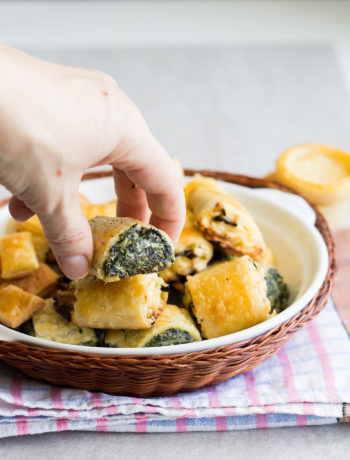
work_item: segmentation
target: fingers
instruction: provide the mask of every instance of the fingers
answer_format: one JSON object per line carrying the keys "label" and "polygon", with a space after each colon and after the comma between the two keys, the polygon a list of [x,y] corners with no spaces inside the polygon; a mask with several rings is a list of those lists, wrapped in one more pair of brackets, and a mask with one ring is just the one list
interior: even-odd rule
{"label": "fingers", "polygon": [[77,190],[76,193],[71,195],[68,200],[62,197],[55,209],[47,213],[38,213],[38,216],[43,226],[44,232],[54,254],[62,270],[66,276],[72,279],[79,279],[85,276],[89,270],[89,262],[92,258],[93,244],[90,226],[89,225],[81,210],[81,209]]}
{"label": "fingers", "polygon": [[117,213],[119,217],[131,217],[140,220],[144,222],[148,222],[150,217],[150,213],[145,192],[134,184],[123,171],[113,168],[113,173],[116,193],[118,198],[117,203]]}
{"label": "fingers", "polygon": [[[152,214],[150,222],[154,225],[168,233],[172,240],[176,243],[184,223],[186,210],[181,177],[178,170],[166,152],[147,130],[147,135],[128,146],[127,152],[119,159],[117,158],[113,164],[118,170],[122,170],[123,174],[116,172],[118,201],[122,195],[122,202],[117,211],[131,217],[131,214],[139,216],[146,213],[145,196]],[[132,184],[136,184],[138,188],[132,188]],[[144,190],[145,194],[140,189]]]}
{"label": "fingers", "polygon": [[20,222],[23,222],[27,220],[35,214],[26,206],[24,202],[19,199],[15,196],[12,196],[9,203],[9,211],[12,217],[16,220]]}

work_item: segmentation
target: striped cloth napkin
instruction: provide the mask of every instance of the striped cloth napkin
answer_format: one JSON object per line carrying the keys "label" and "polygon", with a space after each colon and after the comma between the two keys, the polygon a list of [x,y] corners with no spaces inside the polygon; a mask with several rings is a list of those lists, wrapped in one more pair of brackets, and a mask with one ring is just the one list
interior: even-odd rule
{"label": "striped cloth napkin", "polygon": [[0,437],[70,430],[132,432],[220,431],[272,427],[337,423],[350,415],[350,339],[334,306],[331,301],[315,320],[292,337],[279,352],[248,373],[237,376],[223,383],[188,394],[179,394],[173,397],[162,397],[145,399],[116,396],[73,389],[55,387],[27,378],[4,365],[0,365]]}

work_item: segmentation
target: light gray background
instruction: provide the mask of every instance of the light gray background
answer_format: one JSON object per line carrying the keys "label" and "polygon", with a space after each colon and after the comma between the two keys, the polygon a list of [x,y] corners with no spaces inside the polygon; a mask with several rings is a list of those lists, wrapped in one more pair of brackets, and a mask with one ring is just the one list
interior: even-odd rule
{"label": "light gray background", "polygon": [[[334,54],[330,46],[238,46],[223,48],[116,49],[44,51],[28,50],[37,56],[66,64],[97,68],[111,74],[142,110],[153,131],[172,155],[177,156],[186,167],[219,169],[255,175],[263,175],[272,169],[275,158],[286,148],[296,143],[311,142],[326,143],[350,150],[350,124],[348,95]],[[220,433],[154,434],[59,433],[0,440],[0,460],[35,459],[81,459],[112,458],[135,459],[171,459],[185,458],[190,460],[206,458],[265,459],[344,459],[350,448],[349,424],[318,427],[287,428]]]}
{"label": "light gray background", "polygon": [[102,70],[113,76],[121,87],[140,108],[154,133],[171,155],[178,157],[185,167],[220,169],[234,172],[261,176],[273,168],[275,158],[285,149],[294,144],[307,142],[324,143],[350,150],[350,115],[348,95],[332,47],[318,45],[312,46],[270,46],[199,47],[156,49],[118,49],[42,51],[29,50],[37,56],[68,65],[75,65]]}
{"label": "light gray background", "polygon": [[62,433],[48,434],[23,438],[11,438],[0,440],[0,451],[2,460],[39,460],[43,459],[56,460],[68,459],[75,460],[79,459],[90,460],[190,460],[288,460],[339,460],[348,458],[350,446],[350,435],[349,426],[336,426],[332,425],[321,427],[265,429],[216,433],[144,434],[90,433]]}

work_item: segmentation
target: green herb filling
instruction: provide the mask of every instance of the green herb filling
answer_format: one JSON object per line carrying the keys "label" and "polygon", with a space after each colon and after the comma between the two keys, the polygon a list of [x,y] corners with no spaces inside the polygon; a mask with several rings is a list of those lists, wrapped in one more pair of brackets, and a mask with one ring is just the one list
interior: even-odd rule
{"label": "green herb filling", "polygon": [[103,265],[103,271],[106,276],[119,276],[120,279],[139,274],[158,272],[169,267],[174,261],[174,254],[171,246],[161,233],[155,229],[151,228],[144,228],[136,223],[122,234],[116,243],[110,249]]}
{"label": "green herb filling", "polygon": [[288,287],[283,278],[278,272],[275,268],[269,268],[264,277],[267,285],[267,296],[270,301],[271,305],[271,313],[274,309],[278,313],[282,311],[287,307],[287,303],[289,296],[289,291]]}
{"label": "green herb filling", "polygon": [[196,340],[187,332],[177,328],[170,328],[162,333],[157,335],[150,340],[145,346],[148,347],[165,346],[181,344],[186,343],[190,343]]}

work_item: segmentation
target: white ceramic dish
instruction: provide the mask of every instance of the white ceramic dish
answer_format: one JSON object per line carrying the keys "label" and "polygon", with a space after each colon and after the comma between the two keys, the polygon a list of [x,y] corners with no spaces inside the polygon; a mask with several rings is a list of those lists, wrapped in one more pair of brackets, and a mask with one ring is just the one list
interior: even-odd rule
{"label": "white ceramic dish", "polygon": [[[186,353],[205,350],[235,343],[256,337],[281,324],[295,315],[303,309],[318,291],[326,277],[329,261],[327,248],[322,237],[314,225],[315,221],[315,213],[303,199],[294,195],[271,189],[252,189],[228,183],[222,182],[222,186],[248,209],[256,220],[262,232],[266,242],[275,255],[276,265],[291,289],[290,304],[286,310],[266,321],[242,331],[213,339],[186,344],[172,346],[145,348],[107,348],[91,347],[63,344],[40,339],[26,335],[0,325],[0,340],[15,341],[37,346],[68,351],[75,351],[108,355],[141,355]],[[104,178],[86,181],[81,184],[81,190],[92,202],[103,202],[115,198],[112,178]],[[4,234],[9,215],[7,206],[0,210],[0,234]]]}

